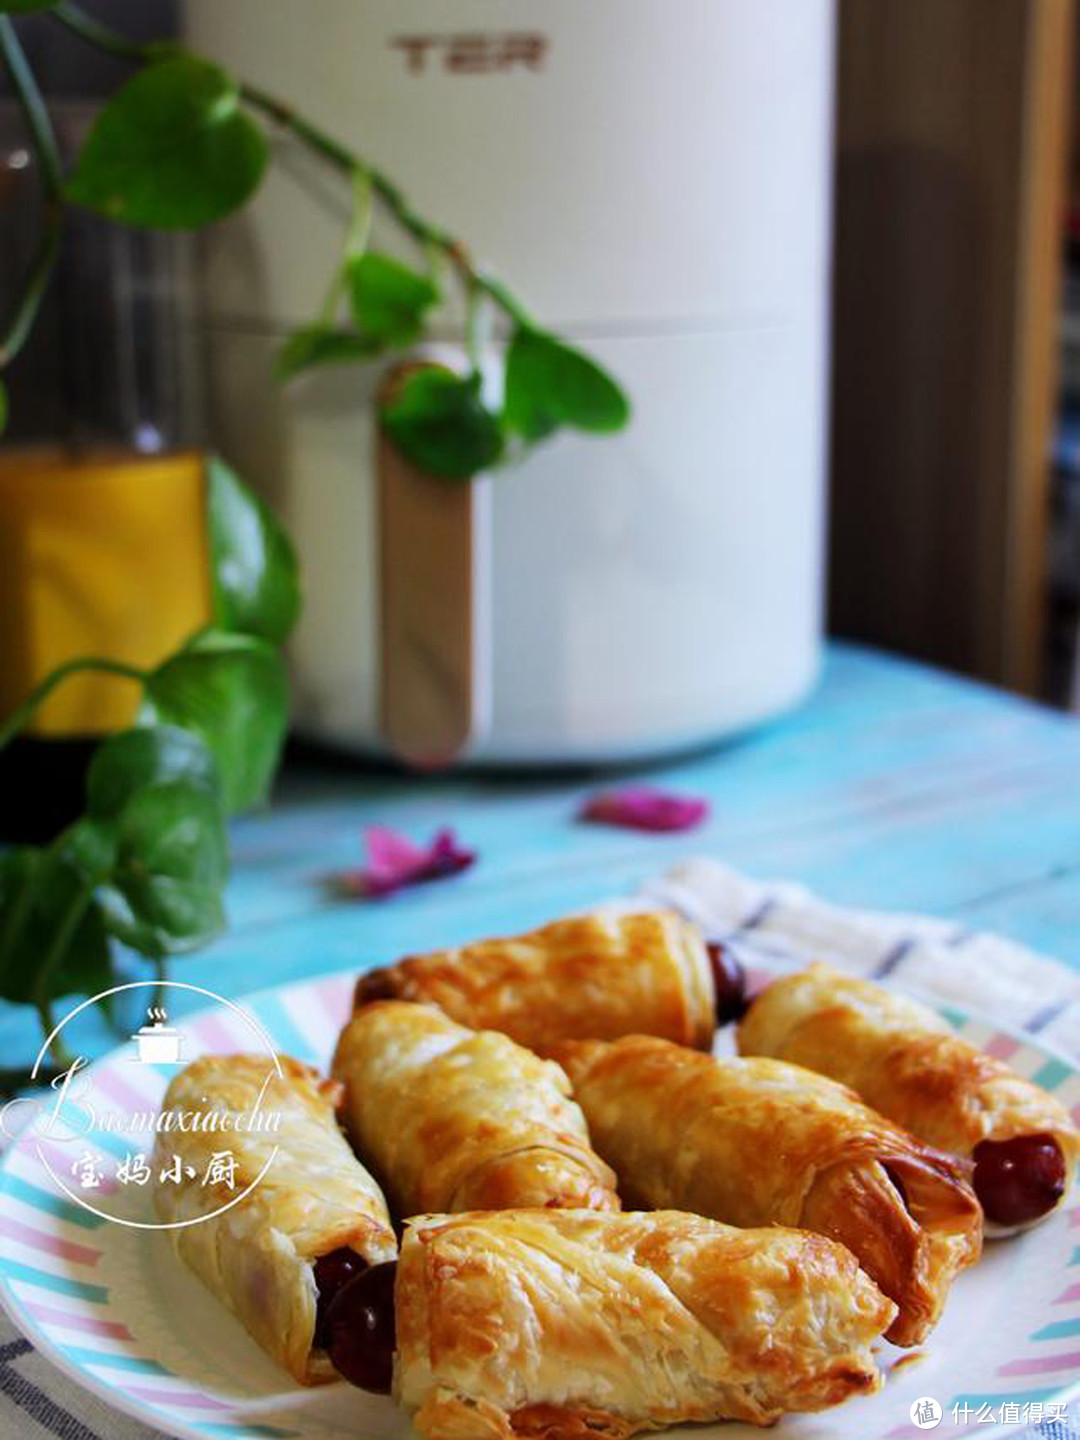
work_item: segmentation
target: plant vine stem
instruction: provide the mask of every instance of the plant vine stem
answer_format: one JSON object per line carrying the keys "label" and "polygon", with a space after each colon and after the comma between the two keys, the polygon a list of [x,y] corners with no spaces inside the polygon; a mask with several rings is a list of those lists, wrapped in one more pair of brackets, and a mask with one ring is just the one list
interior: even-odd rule
{"label": "plant vine stem", "polygon": [[[41,1023],[43,1036],[47,1038],[54,1031],[56,1023],[51,1001],[45,996],[36,998],[34,1003]],[[71,1066],[74,1057],[61,1037],[57,1035],[50,1046],[57,1074]]]}
{"label": "plant vine stem", "polygon": [[470,363],[475,373],[480,370],[481,356],[482,317],[480,293],[476,286],[470,285],[467,292],[466,301],[466,349]]}
{"label": "plant vine stem", "polygon": [[374,193],[402,226],[423,246],[433,246],[445,254],[458,272],[465,287],[484,291],[516,325],[531,327],[533,323],[526,309],[503,283],[474,264],[462,242],[442,228],[426,220],[415,211],[399,187],[380,170],[362,159],[274,96],[249,83],[242,83],[239,91],[244,100],[300,140],[336,168],[349,176],[365,176]]}
{"label": "plant vine stem", "polygon": [[135,681],[144,682],[148,673],[127,663],[96,657],[76,657],[60,665],[42,680],[0,727],[0,751],[4,748],[26,725],[43,702],[56,687],[71,675],[84,671],[109,674]]}
{"label": "plant vine stem", "polygon": [[21,297],[0,343],[0,369],[6,368],[21,350],[31,331],[57,261],[63,220],[62,187],[62,163],[48,111],[10,16],[0,14],[0,56],[22,109],[40,167],[46,195],[46,215],[44,231],[29,269]]}
{"label": "plant vine stem", "polygon": [[0,54],[25,117],[41,167],[47,194],[54,199],[59,199],[63,184],[62,164],[48,111],[11,19],[6,15],[0,15]]}
{"label": "plant vine stem", "polygon": [[50,204],[50,213],[36,253],[30,267],[20,300],[0,344],[0,370],[6,368],[20,352],[31,332],[58,258],[62,225],[62,208]]}
{"label": "plant vine stem", "polygon": [[164,1004],[164,984],[168,976],[168,962],[166,957],[159,953],[150,957],[154,972],[156,983],[151,1002],[153,1006],[160,1007]]}
{"label": "plant vine stem", "polygon": [[[430,222],[416,212],[400,188],[383,172],[369,163],[286,104],[257,85],[245,82],[239,84],[242,100],[290,133],[347,177],[365,176],[375,194],[398,223],[422,245],[435,247],[448,257],[466,287],[482,290],[517,325],[531,329],[534,323],[525,307],[502,281],[474,264],[464,244],[446,230]],[[180,53],[173,47],[138,45],[105,27],[68,0],[48,12],[90,44],[127,59],[147,63],[167,53]]]}
{"label": "plant vine stem", "polygon": [[102,50],[121,58],[137,62],[146,62],[160,53],[157,47],[132,41],[102,23],[76,5],[63,1],[47,12],[85,41]]}
{"label": "plant vine stem", "polygon": [[327,326],[333,325],[340,300],[348,284],[348,267],[351,260],[361,255],[366,248],[370,229],[372,205],[372,188],[366,176],[358,171],[353,174],[354,207],[342,249],[341,262],[335,270],[326,294],[320,314],[320,322]]}
{"label": "plant vine stem", "polygon": [[[77,890],[60,923],[35,979],[33,1000],[42,1024],[44,1036],[48,1038],[56,1027],[49,992],[49,984],[87,909],[93,893],[94,885],[92,880],[83,883]],[[63,1069],[71,1063],[72,1057],[61,1037],[57,1036],[52,1041],[51,1047],[55,1063]]]}

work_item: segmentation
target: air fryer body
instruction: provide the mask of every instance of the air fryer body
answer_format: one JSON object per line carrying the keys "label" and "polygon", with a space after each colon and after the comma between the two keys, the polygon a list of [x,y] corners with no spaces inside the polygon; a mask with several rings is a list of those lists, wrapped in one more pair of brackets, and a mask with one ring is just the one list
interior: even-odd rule
{"label": "air fryer body", "polygon": [[[820,649],[833,24],[832,0],[502,0],[318,0],[187,0],[192,41],[305,111],[398,179],[422,212],[442,222],[511,283],[541,321],[591,351],[622,380],[635,405],[631,426],[613,439],[561,434],[510,469],[474,482],[470,492],[473,728],[461,757],[496,762],[613,761],[699,744],[775,714],[807,689]],[[206,250],[203,281],[217,444],[277,503],[301,551],[308,599],[292,652],[300,730],[359,752],[381,752],[380,580],[373,398],[380,376],[355,367],[317,372],[279,390],[271,372],[283,336],[318,313],[346,220],[319,196],[334,189],[325,173],[285,143],[258,199],[244,217],[221,228]],[[381,226],[372,243],[409,254],[390,225]]]}

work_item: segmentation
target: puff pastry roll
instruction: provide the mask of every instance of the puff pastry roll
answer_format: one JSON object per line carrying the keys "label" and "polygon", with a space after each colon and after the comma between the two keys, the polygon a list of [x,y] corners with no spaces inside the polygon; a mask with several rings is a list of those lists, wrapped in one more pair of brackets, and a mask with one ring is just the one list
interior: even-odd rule
{"label": "puff pastry roll", "polygon": [[[169,1231],[177,1253],[241,1322],[261,1347],[303,1384],[337,1378],[317,1332],[317,1321],[339,1285],[365,1268],[395,1258],[397,1246],[383,1194],[350,1149],[334,1118],[338,1086],[318,1080],[315,1071],[286,1056],[279,1057],[284,1076],[280,1078],[266,1055],[203,1056],[177,1075],[168,1087],[161,1109],[173,1114],[172,1128],[158,1130],[152,1163],[155,1207],[160,1219],[171,1223],[197,1221]],[[211,1215],[247,1190],[278,1147],[277,1155],[248,1196],[219,1214]],[[279,1117],[275,1128],[254,1128],[251,1116]]]}
{"label": "puff pastry roll", "polygon": [[614,1175],[591,1148],[586,1124],[561,1067],[526,1050],[501,1033],[471,1031],[430,1006],[386,1000],[363,1007],[346,1026],[337,1045],[331,1071],[344,1085],[343,1113],[350,1138],[381,1179],[398,1214],[542,1206],[618,1209]]}
{"label": "puff pastry roll", "polygon": [[1078,1156],[1078,1136],[1065,1109],[1040,1087],[1016,1074],[1008,1065],[957,1037],[943,1020],[926,1007],[872,983],[844,975],[821,963],[771,983],[756,999],[737,1030],[741,1053],[772,1056],[805,1066],[851,1086],[866,1103],[929,1144],[974,1161],[973,1184],[992,1232],[1000,1233],[1033,1225],[1064,1204]]}
{"label": "puff pastry roll", "polygon": [[895,1309],[842,1246],[814,1234],[786,1229],[737,1230],[697,1216],[674,1212],[623,1214],[536,1210],[426,1218],[411,1223],[403,1241],[395,1288],[398,1348],[394,1368],[394,1393],[426,1440],[582,1440],[589,1436],[610,1440],[681,1422],[735,1418],[764,1426],[787,1412],[820,1410],[881,1385],[868,1345],[887,1327]]}
{"label": "puff pastry roll", "polygon": [[402,959],[394,965],[360,976],[355,993],[356,1008],[374,999],[393,998],[431,1003],[471,1028],[498,1030],[540,1054],[562,1038],[615,1038],[628,1033],[654,1034],[693,1047],[709,1049],[714,1032],[715,990],[709,954],[697,928],[672,912],[621,913],[601,911],[554,922],[519,937],[479,941],[465,946]]}
{"label": "puff pastry roll", "polygon": [[593,1041],[568,1042],[559,1051],[599,1153],[614,1167],[627,1204],[686,1210],[738,1226],[797,1225],[843,1242],[898,1310],[886,1337],[900,1345],[920,1344],[939,1317],[955,1273],[978,1258],[981,1246],[981,1215],[960,1163],[916,1141],[866,1107],[845,1087],[792,1065],[768,1059],[717,1059],[650,1037],[628,1037],[612,1044]]}

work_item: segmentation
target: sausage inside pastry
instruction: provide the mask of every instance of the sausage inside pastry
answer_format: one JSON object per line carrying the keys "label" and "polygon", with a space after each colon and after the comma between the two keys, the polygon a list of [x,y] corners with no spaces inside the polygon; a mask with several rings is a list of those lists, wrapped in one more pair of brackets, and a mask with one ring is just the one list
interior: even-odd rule
{"label": "sausage inside pastry", "polygon": [[698,1216],[674,1212],[623,1214],[536,1210],[425,1217],[410,1224],[403,1241],[395,1288],[398,1351],[394,1364],[394,1393],[426,1440],[582,1440],[588,1436],[619,1440],[641,1430],[685,1422],[734,1418],[765,1426],[787,1412],[820,1410],[881,1385],[869,1345],[888,1325],[895,1309],[842,1246],[807,1232],[782,1229],[737,1230]]}
{"label": "sausage inside pastry", "polygon": [[654,1034],[695,1048],[710,1049],[715,1027],[715,989],[709,953],[695,926],[671,912],[624,913],[599,911],[589,915],[560,920],[515,938],[487,940],[404,960],[361,976],[356,986],[355,1007],[376,999],[396,998],[431,1003],[470,1028],[498,1030],[541,1054],[563,1038],[614,1038],[631,1033]]}
{"label": "sausage inside pastry", "polygon": [[[201,1057],[171,1080],[161,1109],[173,1116],[168,1129],[158,1129],[152,1161],[155,1209],[161,1220],[171,1223],[198,1221],[169,1231],[178,1254],[237,1317],[260,1346],[304,1385],[338,1378],[324,1349],[323,1320],[334,1294],[350,1278],[395,1256],[397,1244],[381,1189],[354,1156],[336,1122],[334,1105],[340,1088],[290,1057],[280,1056],[281,1078],[267,1056],[239,1054]],[[218,1215],[211,1214],[243,1194],[257,1180],[247,1196]]]}
{"label": "sausage inside pastry", "polygon": [[1002,1062],[956,1036],[939,1016],[916,1002],[818,963],[799,973],[776,980],[757,997],[737,1030],[742,1054],[775,1056],[830,1076],[851,1087],[869,1105],[927,1143],[974,1162],[973,1186],[985,1213],[990,1233],[1004,1233],[1034,1224],[1062,1206],[1073,1179],[1080,1140],[1067,1112],[1052,1096]]}
{"label": "sausage inside pastry", "polygon": [[630,1037],[617,1042],[571,1041],[558,1049],[598,1151],[614,1167],[627,1204],[686,1210],[739,1226],[786,1225],[803,1227],[844,1243],[898,1310],[886,1337],[898,1345],[920,1344],[939,1318],[955,1272],[979,1258],[982,1214],[964,1178],[963,1162],[929,1149],[863,1105],[850,1090],[798,1067],[767,1059],[717,1059],[650,1037]]}
{"label": "sausage inside pastry", "polygon": [[591,1148],[586,1125],[560,1066],[537,1057],[500,1033],[471,1031],[430,1006],[386,1000],[367,1005],[353,1017],[340,1036],[331,1071],[344,1085],[344,1114],[349,1135],[360,1154],[373,1165],[399,1215],[527,1206],[547,1206],[618,1209],[614,1175]]}

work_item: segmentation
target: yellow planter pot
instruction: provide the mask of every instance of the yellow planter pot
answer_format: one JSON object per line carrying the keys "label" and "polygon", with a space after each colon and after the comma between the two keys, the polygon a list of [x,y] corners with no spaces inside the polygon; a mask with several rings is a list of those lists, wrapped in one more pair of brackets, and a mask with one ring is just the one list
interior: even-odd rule
{"label": "yellow planter pot", "polygon": [[[105,656],[141,667],[155,665],[212,615],[203,458],[199,455],[73,457],[57,450],[0,453],[0,716],[8,714],[55,665],[79,655]],[[39,711],[30,732],[47,737],[101,735],[131,724],[138,702],[138,687],[120,678],[78,674],[59,687]]]}

